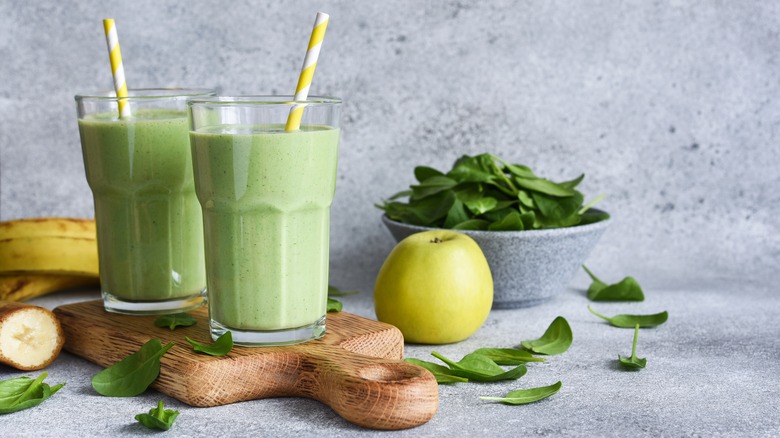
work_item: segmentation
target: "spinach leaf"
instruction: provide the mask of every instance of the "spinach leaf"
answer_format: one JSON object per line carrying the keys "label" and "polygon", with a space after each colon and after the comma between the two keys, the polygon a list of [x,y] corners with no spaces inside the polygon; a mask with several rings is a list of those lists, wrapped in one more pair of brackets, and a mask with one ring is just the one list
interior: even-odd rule
{"label": "spinach leaf", "polygon": [[337,300],[328,297],[327,302],[327,312],[339,312],[341,311],[343,307],[342,303]]}
{"label": "spinach leaf", "polygon": [[[505,219],[509,215],[514,212],[514,213],[518,213],[518,208],[513,206],[497,205],[494,209],[481,215],[480,218],[492,223],[491,224],[492,226],[494,222],[499,222]],[[501,204],[505,204],[507,202],[502,200]]]}
{"label": "spinach leaf", "polygon": [[438,220],[446,217],[447,213],[454,203],[455,199],[453,192],[448,190],[427,197],[423,199],[416,200],[412,200],[409,205],[412,209],[411,211],[419,222],[418,225],[428,225],[432,224]]}
{"label": "spinach leaf", "polygon": [[536,192],[559,197],[567,197],[572,196],[576,193],[574,190],[564,186],[542,178],[532,178],[515,177],[514,181],[522,188]]}
{"label": "spinach leaf", "polygon": [[172,341],[163,347],[159,339],[152,339],[141,347],[139,351],[130,355],[113,365],[96,374],[92,379],[92,385],[96,392],[104,396],[119,397],[133,396],[143,393],[158,376],[160,368],[160,358],[174,345]]}
{"label": "spinach leaf", "polygon": [[195,352],[199,352],[213,356],[225,356],[232,350],[233,346],[232,332],[227,331],[211,344],[207,345],[193,340],[186,336],[185,339],[192,347]]}
{"label": "spinach leaf", "polygon": [[464,155],[455,162],[452,170],[445,174],[451,178],[463,182],[493,182],[497,177],[491,166],[485,166],[486,161],[479,156],[471,157]]}
{"label": "spinach leaf", "polygon": [[[602,212],[591,213],[589,209],[600,197],[585,206],[582,205],[585,196],[575,188],[585,179],[583,174],[572,180],[558,183],[536,176],[529,167],[521,164],[511,164],[500,158],[486,153],[474,156],[462,156],[455,161],[451,170],[446,173],[424,166],[416,166],[414,174],[419,184],[411,185],[411,190],[400,192],[378,205],[390,219],[410,224],[430,227],[463,230],[518,231],[545,228],[559,228],[591,223],[610,217]],[[409,195],[408,203],[394,200]]]}
{"label": "spinach leaf", "polygon": [[654,327],[662,324],[666,322],[668,318],[668,312],[664,311],[656,314],[640,315],[621,314],[613,317],[609,317],[599,314],[589,306],[588,307],[591,313],[607,321],[613,326],[623,328],[633,328],[637,324],[641,327]]}
{"label": "spinach leaf", "polygon": [[535,357],[527,351],[509,348],[481,348],[474,351],[473,353],[482,355],[492,360],[499,365],[518,365],[527,362],[543,362],[547,359],[539,357]]}
{"label": "spinach leaf", "polygon": [[481,183],[466,182],[462,182],[453,189],[453,193],[456,195],[457,199],[464,203],[476,201],[482,197],[487,195],[486,191]]}
{"label": "spinach leaf", "polygon": [[581,221],[580,225],[585,225],[594,223],[602,221],[610,218],[609,214],[605,212],[596,210],[587,210],[580,215]]}
{"label": "spinach leaf", "polygon": [[422,182],[433,177],[440,176],[444,176],[443,173],[433,168],[425,166],[419,166],[414,169],[414,175],[418,182]]}
{"label": "spinach leaf", "polygon": [[548,397],[558,392],[563,384],[559,381],[554,384],[549,386],[528,389],[512,391],[508,393],[503,397],[487,397],[483,396],[479,398],[483,400],[497,401],[505,404],[516,405],[528,404]]}
{"label": "spinach leaf", "polygon": [[526,207],[530,209],[532,209],[536,207],[532,197],[529,192],[523,190],[519,190],[518,195],[518,199],[521,204]]}
{"label": "spinach leaf", "polygon": [[447,367],[434,363],[412,358],[406,358],[405,362],[420,366],[426,369],[432,373],[436,379],[438,383],[447,383],[468,382],[467,378],[457,376],[452,374],[452,371]]}
{"label": "spinach leaf", "polygon": [[517,164],[511,164],[500,158],[495,156],[491,156],[494,160],[501,162],[507,172],[514,176],[525,178],[536,178],[536,176],[533,172],[528,166]]}
{"label": "spinach leaf", "polygon": [[172,330],[179,326],[187,327],[196,324],[196,319],[190,315],[186,313],[178,313],[176,314],[162,315],[154,321],[154,325],[162,328],[167,327]]}
{"label": "spinach leaf", "polygon": [[534,340],[521,341],[521,346],[532,352],[540,354],[553,355],[560,354],[566,351],[572,343],[573,339],[573,333],[566,319],[561,316],[557,316],[550,325],[541,338]]}
{"label": "spinach leaf", "polygon": [[578,192],[568,197],[560,198],[549,196],[539,193],[532,193],[533,202],[538,206],[540,213],[551,221],[564,221],[572,216],[578,217],[577,213],[583,201],[583,195]]}
{"label": "spinach leaf", "polygon": [[489,358],[480,354],[471,353],[463,357],[459,362],[455,362],[445,357],[434,351],[431,354],[448,365],[452,374],[457,376],[466,378],[471,381],[484,382],[492,382],[502,380],[514,380],[520,378],[527,372],[527,368],[522,364],[508,371],[506,371]]}
{"label": "spinach leaf", "polygon": [[625,357],[618,355],[618,359],[620,364],[624,367],[628,369],[638,369],[645,368],[646,364],[646,358],[638,358],[636,355],[636,348],[639,330],[640,326],[636,323],[633,339],[632,352],[630,357]]}
{"label": "spinach leaf", "polygon": [[456,230],[487,230],[490,224],[490,222],[484,220],[478,219],[472,219],[458,224],[451,229]]}
{"label": "spinach leaf", "polygon": [[644,301],[644,295],[641,287],[635,279],[631,277],[626,277],[618,283],[612,285],[608,285],[595,276],[584,264],[583,268],[592,279],[592,283],[589,288],[587,294],[588,298],[593,301]]}
{"label": "spinach leaf", "polygon": [[387,200],[390,201],[402,198],[403,197],[407,197],[412,195],[413,191],[411,190],[405,190],[397,193],[388,198]]}
{"label": "spinach leaf", "polygon": [[557,184],[568,189],[575,189],[583,180],[585,175],[581,173],[578,177],[572,180],[559,183]]}
{"label": "spinach leaf", "polygon": [[479,215],[487,212],[492,210],[498,206],[498,202],[495,198],[491,197],[483,197],[473,201],[466,202],[465,205],[474,215]]}
{"label": "spinach leaf", "polygon": [[488,226],[488,230],[493,231],[521,231],[525,229],[521,216],[517,211],[512,211],[499,221],[497,221],[492,223]]}
{"label": "spinach leaf", "polygon": [[148,414],[146,413],[139,414],[135,416],[136,420],[146,427],[150,429],[169,430],[180,413],[176,410],[165,410],[163,406],[163,401],[160,400],[157,407],[150,410]]}
{"label": "spinach leaf", "polygon": [[448,212],[443,225],[446,228],[452,228],[458,224],[469,221],[469,216],[464,208],[464,204],[460,199],[456,197],[455,201]]}
{"label": "spinach leaf", "polygon": [[458,184],[458,182],[445,176],[433,176],[423,181],[418,185],[411,186],[412,192],[411,199],[421,199],[441,192],[452,188]]}
{"label": "spinach leaf", "polygon": [[604,194],[600,194],[595,198],[588,203],[581,207],[579,211],[578,212],[579,215],[582,215],[597,203],[602,200],[605,196]]}
{"label": "spinach leaf", "polygon": [[12,413],[36,406],[46,400],[64,386],[64,383],[58,384],[51,387],[42,381],[48,376],[48,372],[43,372],[40,376],[35,379],[28,377],[20,377],[8,379],[0,381],[0,415]]}
{"label": "spinach leaf", "polygon": [[529,211],[524,213],[520,215],[520,218],[523,223],[524,229],[529,230],[533,229],[534,225],[536,222],[536,217],[534,212],[533,211]]}
{"label": "spinach leaf", "polygon": [[345,291],[343,291],[333,286],[328,285],[328,289],[328,293],[327,291],[328,296],[347,296],[356,294],[361,293],[357,290]]}

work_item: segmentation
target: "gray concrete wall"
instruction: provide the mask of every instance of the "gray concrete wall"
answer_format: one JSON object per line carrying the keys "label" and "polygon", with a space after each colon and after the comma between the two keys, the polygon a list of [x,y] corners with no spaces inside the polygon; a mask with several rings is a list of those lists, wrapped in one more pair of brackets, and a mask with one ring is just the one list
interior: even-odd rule
{"label": "gray concrete wall", "polygon": [[93,203],[83,172],[73,97],[75,92],[112,87],[101,20],[109,16],[116,18],[129,86],[215,86],[224,93],[281,94],[293,92],[315,10],[327,11],[332,16],[311,93],[339,96],[345,100],[337,193],[332,216],[332,283],[369,290],[379,266],[393,244],[372,204],[412,182],[412,169],[419,163],[445,169],[460,155],[488,151],[532,167],[545,177],[566,178],[585,172],[585,195],[607,194],[601,205],[616,219],[589,261],[607,278],[641,272],[643,285],[665,287],[731,278],[778,279],[774,271],[780,259],[780,172],[780,119],[778,67],[780,3],[760,1],[605,1],[363,2],[135,1],[0,1],[0,220],[31,216],[91,216]]}

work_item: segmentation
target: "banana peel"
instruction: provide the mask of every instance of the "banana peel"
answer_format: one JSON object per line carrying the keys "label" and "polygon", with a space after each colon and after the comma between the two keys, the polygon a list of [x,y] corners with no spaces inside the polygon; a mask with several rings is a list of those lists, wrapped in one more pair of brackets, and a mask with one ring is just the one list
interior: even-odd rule
{"label": "banana peel", "polygon": [[79,237],[61,236],[44,236],[42,237],[22,237],[0,240],[0,274],[31,272],[41,273],[98,276],[98,263],[97,240]]}
{"label": "banana peel", "polygon": [[99,278],[92,276],[60,275],[54,274],[22,274],[20,275],[0,275],[0,301],[24,301],[55,292],[68,289],[85,286],[91,287],[99,285]]}
{"label": "banana peel", "polygon": [[94,220],[90,219],[59,217],[43,217],[41,218],[30,218],[13,220],[0,222],[0,240],[10,239],[24,237],[40,237],[55,236],[79,238],[96,240],[96,225]]}

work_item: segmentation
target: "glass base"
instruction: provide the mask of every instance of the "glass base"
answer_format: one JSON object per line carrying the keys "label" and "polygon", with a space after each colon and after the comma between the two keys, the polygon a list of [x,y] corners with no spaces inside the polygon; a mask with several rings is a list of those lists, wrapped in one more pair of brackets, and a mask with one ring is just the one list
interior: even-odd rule
{"label": "glass base", "polygon": [[226,326],[214,320],[210,320],[211,336],[215,340],[226,332],[231,331],[234,345],[254,347],[271,346],[284,346],[297,344],[320,338],[325,334],[326,328],[326,317],[324,316],[313,324],[300,327],[278,330],[269,330],[263,331],[234,329]]}
{"label": "glass base", "polygon": [[129,301],[125,299],[117,297],[105,291],[101,291],[104,303],[104,307],[107,312],[131,315],[151,315],[170,314],[184,312],[198,308],[202,306],[206,303],[206,288],[194,295],[161,301]]}

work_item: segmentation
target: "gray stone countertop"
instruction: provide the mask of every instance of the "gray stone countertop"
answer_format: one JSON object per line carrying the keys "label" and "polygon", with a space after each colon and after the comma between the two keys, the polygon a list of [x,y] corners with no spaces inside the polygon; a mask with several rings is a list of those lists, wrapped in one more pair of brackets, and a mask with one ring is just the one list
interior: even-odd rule
{"label": "gray stone countertop", "polygon": [[[622,371],[616,364],[617,354],[630,355],[633,330],[612,327],[588,312],[584,277],[577,276],[577,287],[569,288],[552,301],[533,308],[493,311],[484,325],[474,336],[460,343],[436,346],[406,345],[406,356],[435,361],[429,354],[433,350],[455,359],[479,347],[513,347],[524,339],[537,339],[556,316],[563,315],[571,324],[575,341],[569,350],[542,363],[529,364],[528,373],[518,381],[440,385],[439,410],[429,423],[410,430],[389,433],[362,429],[351,424],[317,401],[295,398],[266,399],[210,408],[194,408],[152,390],[134,398],[104,398],[93,392],[89,379],[102,368],[64,351],[48,369],[48,383],[68,383],[57,395],[35,408],[0,417],[0,436],[130,436],[155,434],[134,421],[134,416],[155,406],[159,399],[182,413],[166,436],[346,436],[370,434],[389,436],[519,436],[530,435],[607,436],[778,436],[780,429],[780,330],[776,322],[780,313],[780,297],[772,282],[749,282],[732,280],[690,281],[687,286],[646,288],[646,301],[641,303],[593,303],[603,314],[670,312],[667,324],[639,332],[638,356],[647,358],[647,368],[637,372]],[[548,385],[560,380],[564,384],[560,392],[545,400],[522,406],[508,406],[479,400],[480,395],[500,396],[511,390]],[[97,298],[97,291],[69,291],[40,298],[32,302],[50,308],[66,303]],[[373,319],[373,303],[369,287],[360,294],[341,298],[345,310]],[[0,379],[36,374],[0,366]]]}

